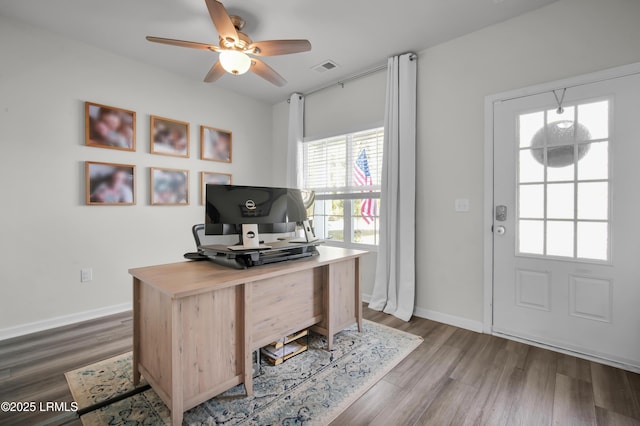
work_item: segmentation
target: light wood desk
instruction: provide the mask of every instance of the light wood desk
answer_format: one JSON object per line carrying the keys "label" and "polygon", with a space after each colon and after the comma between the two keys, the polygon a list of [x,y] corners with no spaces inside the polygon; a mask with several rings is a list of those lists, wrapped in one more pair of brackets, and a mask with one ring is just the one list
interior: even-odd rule
{"label": "light wood desk", "polygon": [[128,271],[133,277],[133,309],[134,317],[133,362],[134,383],[138,385],[141,373],[171,410],[173,425],[182,425],[183,412],[243,382],[249,396],[252,392],[252,352],[284,336],[308,327],[327,337],[329,350],[336,333],[356,323],[361,332],[362,322],[360,278],[360,258],[367,252],[329,247],[319,247],[320,255],[312,258],[261,266],[245,270],[236,270],[207,262],[185,262],[132,269]]}

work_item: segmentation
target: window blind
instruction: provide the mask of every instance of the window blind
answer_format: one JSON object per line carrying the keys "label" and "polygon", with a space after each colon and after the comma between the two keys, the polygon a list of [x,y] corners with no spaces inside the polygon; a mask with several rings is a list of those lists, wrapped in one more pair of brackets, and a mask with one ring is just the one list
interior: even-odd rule
{"label": "window blind", "polygon": [[[382,145],[384,134],[383,127],[371,130],[303,143],[303,179],[305,189],[315,190],[317,194],[362,192],[364,190],[370,190],[379,191],[381,183],[382,155]],[[353,165],[364,148],[366,152],[373,186],[356,186],[353,177]]]}

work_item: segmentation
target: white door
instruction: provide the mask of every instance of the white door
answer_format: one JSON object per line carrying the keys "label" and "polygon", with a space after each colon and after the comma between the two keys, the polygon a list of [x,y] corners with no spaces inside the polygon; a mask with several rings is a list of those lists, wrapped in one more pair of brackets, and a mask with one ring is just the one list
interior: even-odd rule
{"label": "white door", "polygon": [[[494,234],[493,331],[640,368],[640,74],[570,88],[499,102],[494,107]],[[562,100],[562,114],[558,109],[558,100]]]}

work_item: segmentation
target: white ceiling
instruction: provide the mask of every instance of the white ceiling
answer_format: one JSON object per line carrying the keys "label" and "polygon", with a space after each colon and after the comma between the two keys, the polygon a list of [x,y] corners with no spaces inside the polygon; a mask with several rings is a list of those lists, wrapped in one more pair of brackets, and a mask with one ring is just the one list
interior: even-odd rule
{"label": "white ceiling", "polygon": [[[286,99],[290,93],[309,91],[383,63],[389,55],[410,51],[418,51],[549,4],[557,0],[251,0],[225,0],[224,4],[230,13],[240,15],[248,22],[244,30],[254,40],[304,38],[311,40],[312,52],[264,59],[288,80],[288,84],[279,89],[251,73],[238,77],[226,75],[213,84],[272,103]],[[195,81],[202,81],[215,59],[215,53],[150,43],[144,39],[148,35],[217,44],[217,36],[203,0],[0,0],[0,15],[15,18],[106,50],[156,66]],[[341,66],[337,69],[321,73],[310,69],[329,58]]]}

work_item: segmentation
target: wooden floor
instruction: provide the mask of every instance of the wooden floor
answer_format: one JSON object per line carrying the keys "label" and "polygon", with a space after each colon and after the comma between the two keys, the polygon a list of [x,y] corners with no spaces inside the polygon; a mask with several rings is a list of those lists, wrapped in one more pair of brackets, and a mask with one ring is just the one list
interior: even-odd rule
{"label": "wooden floor", "polygon": [[334,421],[334,425],[571,425],[640,425],[640,375],[524,344],[484,334],[480,334],[427,320],[416,318],[407,323],[390,316],[367,309],[365,318],[422,336],[425,341],[394,369]]}
{"label": "wooden floor", "polygon": [[[640,375],[527,345],[418,318],[406,323],[389,316],[364,308],[365,318],[422,336],[425,342],[334,421],[332,425],[580,425],[640,425]],[[0,342],[0,401],[73,401],[62,373],[131,350],[131,315],[127,313],[46,332]],[[79,425],[72,415],[56,413],[34,413],[15,415],[0,413],[0,425],[66,424]]]}

